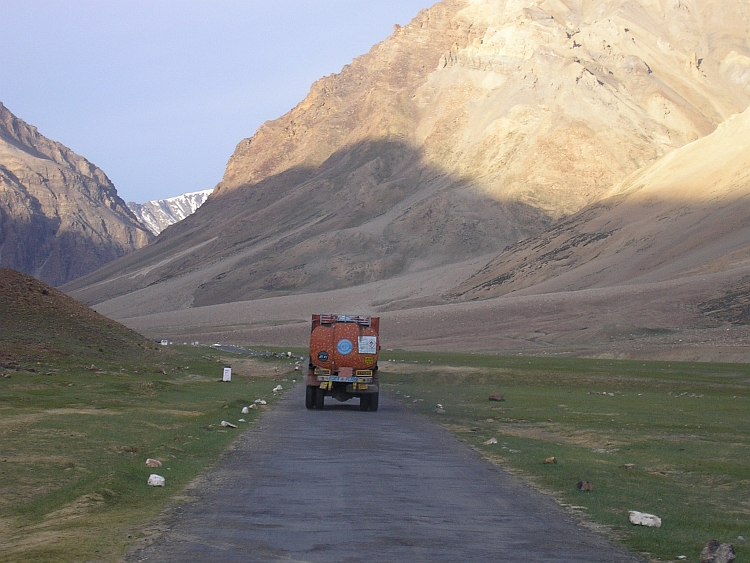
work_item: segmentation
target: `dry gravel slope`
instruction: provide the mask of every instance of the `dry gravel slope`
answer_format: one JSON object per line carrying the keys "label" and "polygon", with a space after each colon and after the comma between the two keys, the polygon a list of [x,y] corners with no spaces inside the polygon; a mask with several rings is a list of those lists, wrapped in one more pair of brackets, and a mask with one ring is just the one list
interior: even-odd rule
{"label": "dry gravel slope", "polygon": [[613,194],[556,225],[542,235],[521,242],[492,261],[480,272],[454,290],[454,295],[462,299],[490,298],[519,291],[523,294],[548,293],[627,284],[651,283],[734,270],[738,279],[748,274],[750,266],[750,202],[750,109],[724,122],[714,133],[673,152],[633,176],[613,190]]}

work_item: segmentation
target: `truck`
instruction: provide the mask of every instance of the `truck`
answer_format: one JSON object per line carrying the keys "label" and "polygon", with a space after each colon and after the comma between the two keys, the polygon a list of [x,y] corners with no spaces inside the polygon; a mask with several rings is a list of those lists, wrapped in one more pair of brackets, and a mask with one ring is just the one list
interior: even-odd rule
{"label": "truck", "polygon": [[355,315],[317,314],[312,316],[309,363],[306,381],[306,397],[305,404],[307,409],[323,409],[326,395],[342,402],[359,397],[359,406],[361,411],[377,411],[379,404],[378,354],[380,350],[379,333],[379,317]]}

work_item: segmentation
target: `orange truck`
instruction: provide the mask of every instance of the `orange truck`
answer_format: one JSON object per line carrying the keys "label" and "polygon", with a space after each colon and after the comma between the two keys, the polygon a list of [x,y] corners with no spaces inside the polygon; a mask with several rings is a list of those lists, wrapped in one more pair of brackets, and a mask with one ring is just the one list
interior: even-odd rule
{"label": "orange truck", "polygon": [[306,408],[311,409],[323,409],[325,396],[330,396],[341,402],[354,398],[359,398],[361,411],[377,411],[379,400],[378,353],[380,349],[379,336],[379,317],[348,315],[322,314],[312,316],[312,322],[310,342],[310,357],[306,385]]}

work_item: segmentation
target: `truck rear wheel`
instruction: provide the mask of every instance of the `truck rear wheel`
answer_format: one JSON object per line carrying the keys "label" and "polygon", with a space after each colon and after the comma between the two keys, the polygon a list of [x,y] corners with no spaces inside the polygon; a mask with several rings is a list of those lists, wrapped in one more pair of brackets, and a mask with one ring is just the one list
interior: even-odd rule
{"label": "truck rear wheel", "polygon": [[315,407],[316,393],[317,388],[314,386],[309,386],[309,384],[306,388],[306,392],[305,405],[307,409],[312,409]]}
{"label": "truck rear wheel", "polygon": [[324,406],[325,390],[319,388],[315,388],[315,408],[319,409],[323,409]]}
{"label": "truck rear wheel", "polygon": [[369,397],[369,410],[374,412],[378,410],[379,404],[379,392],[372,394]]}

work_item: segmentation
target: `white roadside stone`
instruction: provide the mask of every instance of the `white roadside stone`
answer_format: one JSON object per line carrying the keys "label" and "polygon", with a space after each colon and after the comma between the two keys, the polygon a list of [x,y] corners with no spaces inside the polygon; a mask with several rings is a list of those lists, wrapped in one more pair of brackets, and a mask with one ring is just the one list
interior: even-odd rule
{"label": "white roadside stone", "polygon": [[662,524],[661,518],[655,515],[644,513],[637,511],[629,511],[628,515],[630,523],[634,525],[638,525],[642,526],[660,528]]}
{"label": "white roadside stone", "polygon": [[146,462],[146,466],[152,468],[157,468],[162,467],[162,462],[156,459],[147,458]]}
{"label": "white roadside stone", "polygon": [[155,474],[151,474],[148,479],[147,485],[152,486],[164,487],[166,482],[165,478],[159,475]]}

